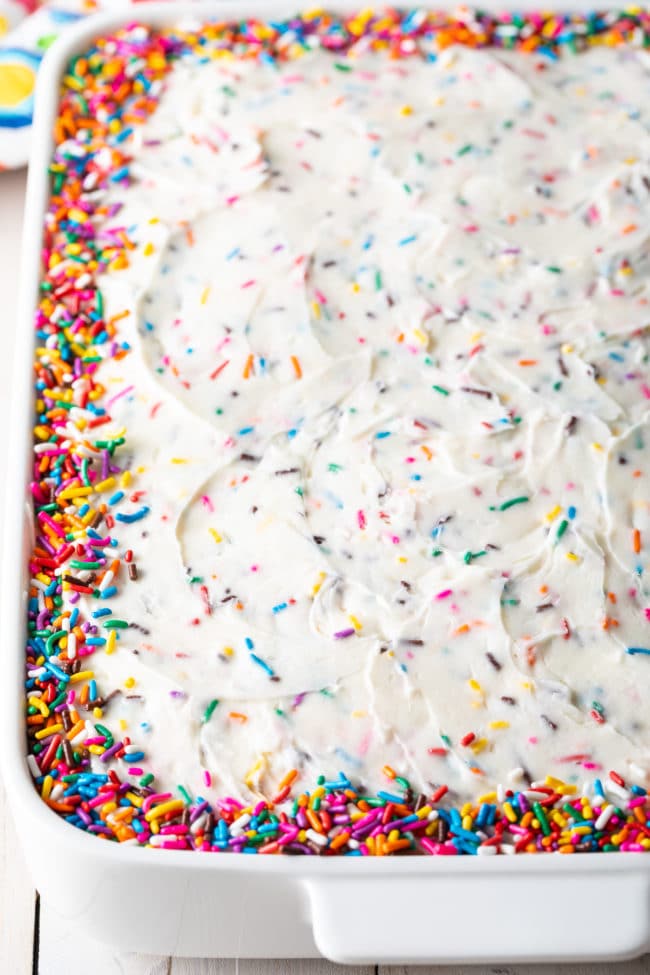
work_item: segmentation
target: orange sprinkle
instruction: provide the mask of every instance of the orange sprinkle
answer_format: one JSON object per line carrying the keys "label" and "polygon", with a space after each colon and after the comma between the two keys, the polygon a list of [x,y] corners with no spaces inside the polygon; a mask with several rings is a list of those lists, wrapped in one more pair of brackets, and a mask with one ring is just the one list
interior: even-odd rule
{"label": "orange sprinkle", "polygon": [[433,453],[429,447],[425,445],[421,445],[421,449],[423,453],[424,453],[428,460],[431,460],[433,456]]}
{"label": "orange sprinkle", "polygon": [[248,379],[252,373],[253,369],[254,358],[253,354],[249,354],[246,361],[243,372],[243,378]]}
{"label": "orange sprinkle", "polygon": [[238,721],[241,723],[246,723],[248,719],[247,716],[239,712],[231,711],[229,713],[229,717],[234,720]]}
{"label": "orange sprinkle", "polygon": [[385,765],[382,769],[383,774],[392,780],[396,778],[396,773],[392,767]]}
{"label": "orange sprinkle", "polygon": [[633,534],[633,550],[635,554],[639,554],[641,550],[641,534],[639,529],[634,529]]}
{"label": "orange sprinkle", "polygon": [[296,356],[292,355],[290,358],[293,366],[296,377],[298,379],[302,378],[302,374],[303,375],[300,363]]}
{"label": "orange sprinkle", "polygon": [[638,228],[636,224],[629,224],[624,227],[621,232],[624,235],[626,235],[633,232],[637,230]]}
{"label": "orange sprinkle", "polygon": [[278,785],[278,791],[279,791],[290,785],[295,781],[298,776],[298,772],[297,769],[291,769],[283,778]]}
{"label": "orange sprinkle", "polygon": [[517,364],[522,367],[535,366],[539,361],[535,359],[520,359]]}

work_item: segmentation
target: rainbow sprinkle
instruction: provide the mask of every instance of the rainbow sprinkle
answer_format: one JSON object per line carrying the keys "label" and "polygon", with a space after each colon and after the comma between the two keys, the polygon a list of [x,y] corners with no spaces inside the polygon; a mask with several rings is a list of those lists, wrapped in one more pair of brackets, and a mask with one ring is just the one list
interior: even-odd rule
{"label": "rainbow sprinkle", "polygon": [[[97,687],[91,662],[94,652],[113,653],[118,631],[128,623],[112,617],[105,604],[121,587],[138,579],[131,550],[118,557],[118,526],[146,519],[148,513],[120,460],[126,434],[114,425],[98,373],[100,362],[129,355],[128,345],[120,340],[118,318],[106,319],[97,275],[126,267],[131,244],[125,231],[99,235],[96,224],[113,215],[94,191],[130,181],[128,137],[155,109],[164,77],[175,60],[187,56],[234,57],[289,61],[318,46],[341,58],[369,50],[386,50],[395,58],[423,54],[432,59],[449,44],[502,47],[552,56],[561,49],[579,50],[591,45],[650,45],[650,12],[632,9],[583,15],[448,13],[365,11],[342,20],[321,12],[270,25],[255,21],[207,25],[201,32],[155,31],[138,24],[129,25],[71,62],[64,81],[50,174],[53,187],[43,235],[41,295],[36,317],[36,410],[32,491],[36,540],[29,564],[31,576],[25,682],[28,765],[44,802],[70,824],[106,839],[163,849],[360,856],[415,852],[438,855],[556,852],[643,851],[650,849],[650,800],[642,787],[627,784],[616,771],[592,784],[589,797],[579,795],[575,786],[550,777],[520,790],[501,790],[454,809],[442,804],[448,787],[440,786],[431,795],[415,794],[406,780],[386,766],[387,791],[363,796],[342,772],[335,782],[320,777],[311,791],[294,792],[298,771],[287,772],[272,798],[247,806],[230,797],[210,803],[180,787],[161,792],[152,774],[143,774],[134,786],[107,764],[121,758],[137,776],[145,754],[102,722],[112,695]],[[75,605],[82,593],[96,601],[97,609],[85,620]],[[273,673],[248,640],[251,663]],[[523,495],[505,501],[498,510],[528,502]],[[332,634],[339,641],[356,635],[354,627]],[[215,698],[205,709],[206,723],[220,703]],[[104,773],[91,770],[91,756],[107,768]],[[650,654],[646,647],[628,647],[628,654]],[[563,519],[555,530],[559,540],[569,524]],[[364,511],[358,511],[359,529],[366,527]],[[247,716],[231,711],[231,719],[244,722]],[[594,701],[594,720],[605,719]],[[302,370],[297,359],[292,364],[298,379]],[[461,744],[474,744],[473,732]]]}

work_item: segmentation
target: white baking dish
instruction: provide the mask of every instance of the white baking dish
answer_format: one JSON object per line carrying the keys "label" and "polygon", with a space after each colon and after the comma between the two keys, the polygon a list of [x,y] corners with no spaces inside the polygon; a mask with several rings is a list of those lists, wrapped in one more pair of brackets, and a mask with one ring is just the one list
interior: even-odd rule
{"label": "white baking dish", "polygon": [[[38,81],[36,120],[28,189],[9,468],[3,578],[3,675],[0,705],[3,777],[33,879],[42,897],[97,938],[126,950],[195,956],[306,957],[322,954],[339,962],[469,962],[579,960],[630,957],[650,949],[650,857],[632,854],[493,858],[364,858],[248,857],[120,847],[70,827],[45,806],[35,791],[26,765],[22,695],[28,552],[31,546],[32,518],[26,498],[33,422],[33,312],[37,295],[41,230],[48,194],[47,167],[52,149],[51,133],[62,72],[69,58],[87,48],[94,38],[135,17],[153,25],[169,24],[183,17],[237,19],[250,16],[282,17],[295,13],[299,1],[298,0],[148,4],[85,21],[49,51]],[[338,9],[352,9],[357,3],[336,3]],[[534,4],[518,0],[519,11]],[[483,9],[503,6],[488,2]]]}

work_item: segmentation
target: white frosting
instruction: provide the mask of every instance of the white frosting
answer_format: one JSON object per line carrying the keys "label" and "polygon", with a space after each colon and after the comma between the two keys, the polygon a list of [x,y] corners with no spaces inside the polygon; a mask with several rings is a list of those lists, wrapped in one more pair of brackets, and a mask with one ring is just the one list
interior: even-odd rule
{"label": "white frosting", "polygon": [[[384,787],[387,763],[421,789],[445,782],[460,796],[475,796],[523,769],[534,779],[550,773],[575,782],[614,768],[636,780],[650,762],[650,658],[626,649],[650,647],[650,600],[643,574],[650,545],[650,501],[647,212],[650,206],[650,147],[647,54],[601,49],[559,59],[453,48],[433,63],[368,55],[337,68],[335,57],[319,52],[278,68],[226,60],[200,65],[192,57],[174,67],[155,115],[134,133],[134,184],[112,195],[125,206],[103,229],[125,227],[136,244],[127,267],[100,280],[109,314],[130,313],[118,325],[131,354],[100,367],[112,419],[129,430],[123,454],[136,477],[113,513],[149,506],[148,517],[117,532],[138,565],[138,581],[123,580],[109,604],[115,616],[148,630],[122,629],[115,654],[95,653],[93,668],[102,691],[121,688],[105,719],[122,719],[161,786],[181,784],[203,796],[272,794],[282,775],[295,766],[304,785],[341,770],[370,790]],[[206,723],[201,716],[214,698],[220,702]]]}

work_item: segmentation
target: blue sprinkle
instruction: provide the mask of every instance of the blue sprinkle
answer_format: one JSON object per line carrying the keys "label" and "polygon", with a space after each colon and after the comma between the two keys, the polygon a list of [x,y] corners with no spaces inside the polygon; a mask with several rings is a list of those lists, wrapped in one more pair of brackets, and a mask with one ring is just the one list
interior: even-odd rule
{"label": "blue sprinkle", "polygon": [[390,436],[392,432],[388,431],[380,431],[375,434],[375,438],[378,439],[384,439]]}
{"label": "blue sprinkle", "polygon": [[116,515],[116,520],[130,524],[139,521],[148,514],[150,509],[146,506],[144,506],[137,511],[130,514],[118,513]]}
{"label": "blue sprinkle", "polygon": [[103,607],[99,609],[92,612],[92,617],[96,619],[103,617],[107,615],[111,615],[112,611],[109,607]]}
{"label": "blue sprinkle", "polygon": [[246,636],[245,641],[245,642],[247,649],[251,650],[254,648],[254,644],[251,638],[247,637]]}
{"label": "blue sprinkle", "polygon": [[145,758],[145,753],[142,751],[135,751],[133,752],[126,753],[122,756],[125,761],[130,762],[130,763],[140,761]]}
{"label": "blue sprinkle", "polygon": [[567,512],[569,519],[573,520],[576,516],[577,510],[574,506],[570,506],[567,511]]}
{"label": "blue sprinkle", "polygon": [[285,602],[278,604],[272,608],[272,613],[276,614],[282,611],[288,607],[288,604]]}
{"label": "blue sprinkle", "polygon": [[639,654],[648,655],[650,656],[650,649],[641,647],[627,647],[626,652],[631,655],[635,655]]}
{"label": "blue sprinkle", "polygon": [[614,352],[610,352],[609,354],[609,358],[615,361],[620,362],[624,362],[624,357],[622,354]]}
{"label": "blue sprinkle", "polygon": [[392,794],[386,791],[379,791],[376,797],[388,803],[401,804],[403,803],[403,797],[395,794]]}
{"label": "blue sprinkle", "polygon": [[253,432],[255,428],[253,427],[255,426],[249,426],[247,427],[241,428],[238,432],[238,436],[243,436]]}
{"label": "blue sprinkle", "polygon": [[111,585],[103,590],[100,595],[102,599],[107,599],[117,594],[117,588],[115,585]]}
{"label": "blue sprinkle", "polygon": [[413,242],[417,239],[417,234],[414,234],[401,239],[397,245],[401,247],[409,244]]}
{"label": "blue sprinkle", "polygon": [[123,499],[125,495],[123,491],[116,491],[108,500],[108,505],[114,505],[118,503]]}
{"label": "blue sprinkle", "polygon": [[374,235],[369,235],[362,245],[362,249],[367,250],[371,248],[374,242]]}
{"label": "blue sprinkle", "polygon": [[253,662],[259,666],[267,673],[269,677],[274,677],[275,673],[269,665],[257,655],[251,652],[250,657]]}

